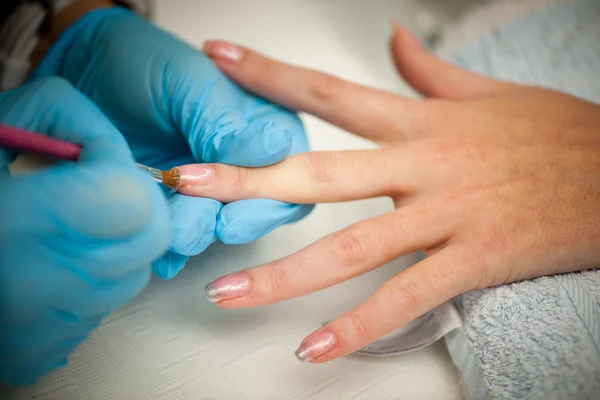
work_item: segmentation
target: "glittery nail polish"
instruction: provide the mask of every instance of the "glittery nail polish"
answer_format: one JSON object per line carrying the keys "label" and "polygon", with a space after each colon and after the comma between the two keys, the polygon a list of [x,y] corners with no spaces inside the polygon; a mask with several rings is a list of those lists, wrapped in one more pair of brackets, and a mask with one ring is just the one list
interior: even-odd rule
{"label": "glittery nail polish", "polygon": [[298,359],[303,362],[310,362],[330,351],[335,348],[338,342],[336,335],[332,331],[324,330],[310,335],[302,342],[296,351],[295,354]]}
{"label": "glittery nail polish", "polygon": [[210,301],[215,303],[236,298],[242,297],[249,293],[251,289],[251,278],[244,272],[240,272],[224,276],[210,283],[205,286],[205,292],[206,296]]}

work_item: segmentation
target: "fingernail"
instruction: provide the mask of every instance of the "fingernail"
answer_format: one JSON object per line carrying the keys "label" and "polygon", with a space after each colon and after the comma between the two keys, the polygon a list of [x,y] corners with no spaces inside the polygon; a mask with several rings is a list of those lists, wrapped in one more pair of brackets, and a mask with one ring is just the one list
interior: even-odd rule
{"label": "fingernail", "polygon": [[207,41],[204,45],[204,51],[210,58],[225,60],[231,62],[236,62],[242,59],[244,51],[241,47],[225,42],[219,41]]}
{"label": "fingernail", "polygon": [[421,42],[419,38],[407,29],[403,27],[399,24],[393,21],[392,23],[394,34],[400,36],[401,40],[407,45],[412,47],[419,48],[421,47]]}
{"label": "fingernail", "polygon": [[335,348],[338,342],[336,336],[332,331],[324,330],[312,334],[305,338],[296,351],[295,354],[298,359],[303,362],[310,362],[320,357]]}
{"label": "fingernail", "polygon": [[246,296],[251,291],[251,281],[249,276],[244,272],[239,272],[233,274],[224,276],[206,285],[204,289],[205,290],[205,294],[209,301],[214,303]]}
{"label": "fingernail", "polygon": [[215,175],[215,171],[214,166],[206,164],[190,164],[177,167],[179,174],[179,188],[194,186],[205,186],[213,182]]}

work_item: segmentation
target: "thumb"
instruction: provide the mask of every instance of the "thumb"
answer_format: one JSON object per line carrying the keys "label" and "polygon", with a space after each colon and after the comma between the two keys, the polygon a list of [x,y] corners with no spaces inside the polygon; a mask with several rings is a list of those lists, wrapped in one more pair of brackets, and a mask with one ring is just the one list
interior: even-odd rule
{"label": "thumb", "polygon": [[466,70],[439,59],[422,48],[417,38],[406,29],[393,22],[394,31],[390,43],[390,47],[394,62],[400,74],[415,90],[427,97],[442,98],[456,100],[466,100],[488,95],[492,93],[507,90],[514,85],[477,74]]}

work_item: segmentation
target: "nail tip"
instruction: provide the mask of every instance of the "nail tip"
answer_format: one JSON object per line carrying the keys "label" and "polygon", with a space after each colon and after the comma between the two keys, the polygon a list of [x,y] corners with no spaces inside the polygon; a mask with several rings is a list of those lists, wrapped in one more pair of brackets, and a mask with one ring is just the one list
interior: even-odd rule
{"label": "nail tip", "polygon": [[230,275],[224,276],[204,286],[204,289],[206,298],[213,303],[217,303],[242,297],[249,293],[251,289],[251,282],[249,277],[243,272],[239,272]]}
{"label": "nail tip", "polygon": [[204,292],[205,296],[211,303],[215,303],[218,301],[214,295],[212,285],[211,283],[204,285]]}
{"label": "nail tip", "polygon": [[302,364],[308,363],[310,361],[308,358],[307,354],[303,354],[303,353],[304,352],[299,349],[297,349],[294,354],[297,360]]}

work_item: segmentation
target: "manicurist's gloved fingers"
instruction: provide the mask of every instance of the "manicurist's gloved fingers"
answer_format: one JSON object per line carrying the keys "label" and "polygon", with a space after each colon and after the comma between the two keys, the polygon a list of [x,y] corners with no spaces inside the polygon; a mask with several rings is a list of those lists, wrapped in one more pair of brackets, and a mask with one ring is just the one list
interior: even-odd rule
{"label": "manicurist's gloved fingers", "polygon": [[[78,163],[65,162],[43,171],[7,180],[5,184],[9,189],[11,195],[6,197],[4,211],[19,210],[30,215],[27,219],[5,218],[5,226],[14,229],[55,229],[67,227],[80,234],[102,241],[118,238],[112,247],[105,244],[83,251],[81,246],[73,246],[71,256],[78,261],[87,260],[88,272],[99,277],[109,277],[114,273],[118,275],[128,273],[121,264],[125,261],[131,266],[145,259],[146,265],[165,251],[159,244],[169,235],[166,209],[163,196],[157,186],[144,173],[137,170],[126,143],[120,134],[100,112],[96,107],[64,80],[57,78],[49,78],[24,86],[17,91],[8,92],[0,100],[0,108],[9,103],[12,105],[2,119],[6,124],[43,133],[83,146]],[[60,96],[65,109],[45,107],[55,96]],[[147,248],[143,255],[132,253],[130,248]],[[69,104],[79,112],[65,112]],[[39,100],[35,102],[24,101],[32,97]]]}
{"label": "manicurist's gloved fingers", "polygon": [[[272,125],[283,128],[290,136],[291,147],[288,154],[297,154],[303,152],[309,151],[309,143],[302,123],[297,114],[290,111],[279,106],[259,98],[254,98],[252,107],[247,110],[246,117],[254,124]],[[245,165],[251,167],[257,167],[274,164],[271,162],[267,162],[267,157],[260,157],[258,152],[252,152],[263,162],[253,161],[248,165],[236,162],[235,158],[232,159],[233,162],[219,161],[220,162],[235,165]],[[273,142],[267,146],[274,147]]]}
{"label": "manicurist's gloved fingers", "polygon": [[[96,282],[82,278],[72,271],[56,272],[40,271],[42,275],[38,278],[26,273],[19,275],[19,282],[26,281],[35,284],[43,279],[47,282],[56,282],[60,280],[60,284],[37,285],[37,292],[17,306],[7,309],[2,322],[13,322],[8,335],[4,335],[0,348],[1,354],[21,357],[38,355],[49,347],[53,349],[59,343],[85,338],[109,313],[131,300],[144,289],[150,277],[150,266],[146,264],[142,273],[131,274],[119,280]],[[8,290],[6,293],[16,298],[19,294],[17,290]],[[34,329],[32,324],[45,327],[45,329]],[[44,309],[44,314],[37,313],[38,309]]]}
{"label": "manicurist's gloved fingers", "polygon": [[[85,15],[56,43],[33,74],[32,79],[49,74],[58,74],[73,82],[111,117],[128,138],[132,147],[136,148],[136,157],[142,162],[160,162],[155,150],[148,146],[148,131],[158,137],[175,133],[182,135],[181,141],[171,140],[169,146],[176,148],[187,142],[196,161],[229,162],[230,155],[239,153],[240,165],[267,165],[280,160],[290,151],[292,135],[276,123],[251,120],[252,110],[257,107],[256,98],[245,93],[226,78],[204,54],[137,15],[124,9],[114,8],[94,11]],[[96,64],[93,54],[100,45],[116,62],[107,61]],[[97,76],[83,80],[82,75],[89,70],[97,72]],[[85,54],[91,56],[83,58],[74,55]],[[143,131],[145,137],[140,136],[138,131]],[[126,63],[120,62],[124,58],[128,59]]]}
{"label": "manicurist's gloved fingers", "polygon": [[205,250],[208,246],[216,240],[214,234],[217,215],[221,209],[222,204],[217,201],[209,198],[192,197],[176,194],[168,199],[170,208],[172,237],[177,239],[170,245],[170,250],[174,251],[182,255],[193,256],[198,254]]}
{"label": "manicurist's gloved fingers", "polygon": [[191,132],[189,138],[192,151],[196,159],[206,162],[215,162],[252,167],[270,165],[280,161],[288,155],[292,147],[293,139],[293,134],[291,130],[270,119],[248,120],[234,111],[227,115],[218,116],[217,127],[211,128],[212,132],[204,134],[200,139],[196,139],[196,133]]}
{"label": "manicurist's gloved fingers", "polygon": [[143,268],[165,252],[164,241],[170,238],[168,215],[164,199],[157,186],[143,173],[133,168],[115,168],[108,165],[91,167],[85,166],[61,165],[40,173],[15,178],[3,184],[11,193],[3,203],[7,214],[15,211],[27,213],[28,219],[3,218],[5,228],[23,232],[28,232],[42,229],[49,232],[67,229],[72,233],[64,237],[48,237],[44,242],[53,249],[64,248],[69,264],[84,267],[85,275],[92,280],[112,279]]}
{"label": "manicurist's gloved fingers", "polygon": [[311,204],[299,205],[272,200],[262,199],[249,199],[234,202],[224,205],[218,217],[217,224],[217,236],[224,244],[243,244],[250,243],[256,240],[284,224],[296,222],[310,213],[315,206]]}
{"label": "manicurist's gloved fingers", "polygon": [[[242,91],[218,70],[209,58],[172,37],[161,34],[159,40],[169,42],[162,50],[168,52],[169,67],[161,71],[160,81],[166,83],[160,86],[164,91],[157,100],[160,105],[159,111],[167,114],[162,117],[166,121],[172,121],[174,128],[183,135],[197,161],[210,162],[219,162],[247,166],[259,166],[270,165],[283,159],[290,152],[295,134],[291,129],[299,129],[302,134],[301,127],[280,123],[278,114],[287,113],[276,107],[263,108],[265,102]],[[156,27],[148,25],[142,29],[156,31]]]}
{"label": "manicurist's gloved fingers", "polygon": [[[79,93],[64,79],[52,77],[21,86],[18,91],[13,90],[5,93],[0,99],[0,109],[4,109],[3,121],[7,124],[20,128],[49,135],[65,141],[71,142],[83,146],[79,161],[83,163],[94,163],[106,162],[114,165],[133,164],[133,159],[125,140],[93,104]],[[91,115],[87,120],[76,113],[68,112],[60,112],[47,106],[56,100],[58,95],[62,101],[66,105],[84,101],[90,106],[86,108],[86,113]],[[3,151],[1,160],[11,162],[15,157],[9,158],[7,152]],[[31,101],[32,96],[40,101]],[[13,151],[12,156],[17,155]]]}
{"label": "manicurist's gloved fingers", "polygon": [[184,267],[186,263],[190,257],[185,255],[180,254],[172,251],[167,251],[162,257],[153,262],[152,269],[156,276],[162,279],[170,279],[176,276]]}
{"label": "manicurist's gloved fingers", "polygon": [[[0,176],[0,236],[4,238],[0,243],[0,373],[0,379],[10,384],[30,383],[52,369],[62,365],[68,355],[106,315],[125,304],[141,292],[149,280],[151,263],[166,251],[170,238],[170,234],[166,204],[159,188],[147,175],[137,170],[126,143],[118,131],[89,100],[62,79],[49,77],[0,94],[0,123],[43,133],[81,145],[82,151],[78,162],[61,162],[48,168],[23,175],[10,176],[5,173]],[[1,149],[0,153],[5,161],[11,161],[14,154]]]}
{"label": "manicurist's gloved fingers", "polygon": [[223,204],[210,198],[191,197],[178,194],[173,194],[168,200],[171,225],[171,243],[168,254],[153,263],[153,269],[157,276],[164,279],[169,279],[175,276],[184,266],[188,258],[199,254],[216,240],[216,228],[217,216]]}

